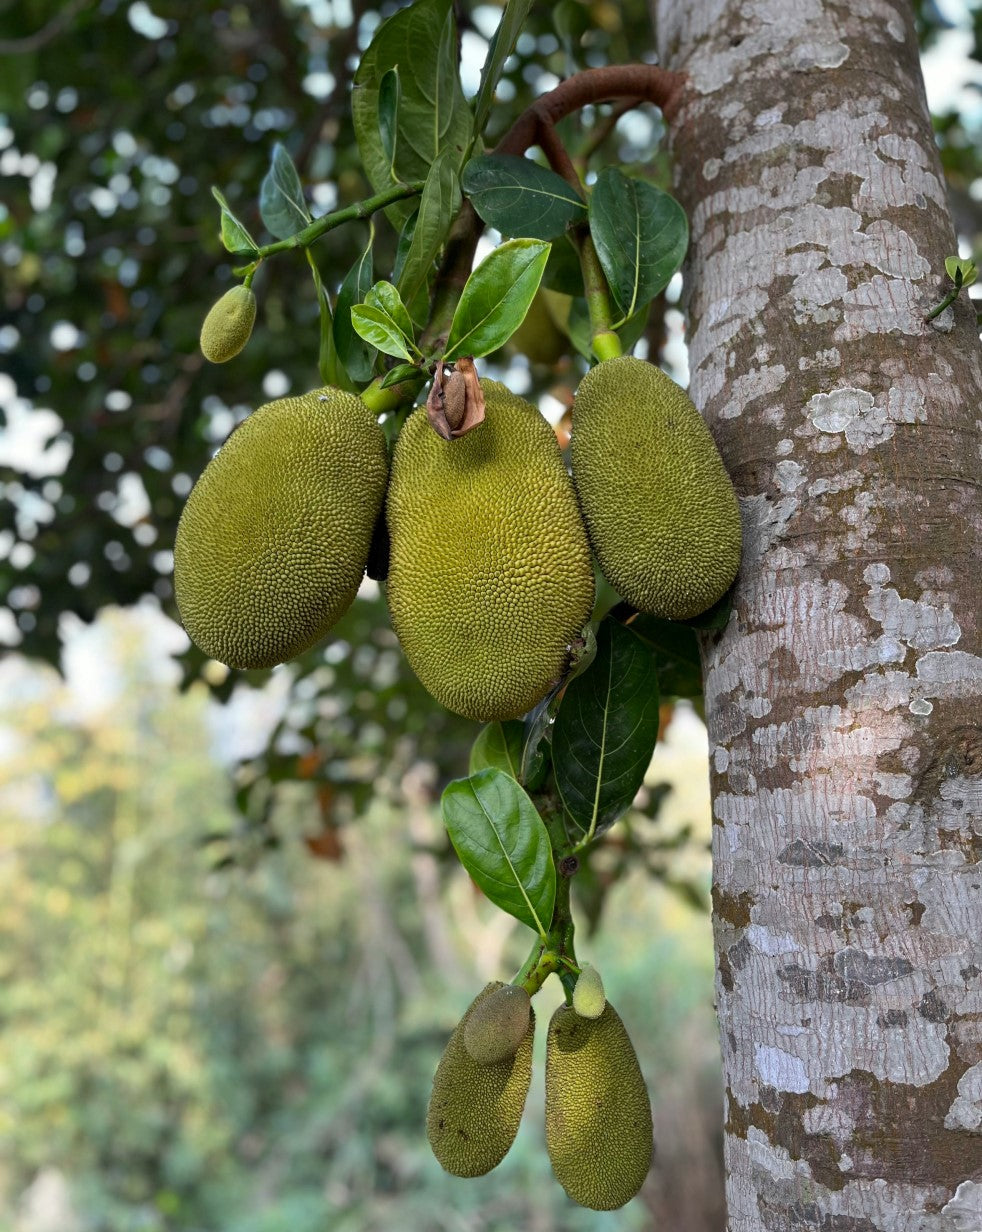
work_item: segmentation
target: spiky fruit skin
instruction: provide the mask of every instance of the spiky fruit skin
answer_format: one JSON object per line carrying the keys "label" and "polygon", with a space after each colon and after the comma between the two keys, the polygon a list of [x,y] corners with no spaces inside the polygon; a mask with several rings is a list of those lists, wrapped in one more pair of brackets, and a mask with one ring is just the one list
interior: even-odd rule
{"label": "spiky fruit skin", "polygon": [[741,557],[741,529],[737,497],[710,432],[686,393],[657,367],[629,355],[600,362],[583,378],[575,396],[572,420],[571,459],[573,477],[591,543],[603,574],[618,593],[640,611],[675,620],[691,618],[708,609],[724,595],[736,576]]}
{"label": "spiky fruit skin", "polygon": [[300,396],[281,399],[262,406],[236,428],[204,470],[190,494],[179,522],[174,551],[175,595],[188,636],[208,655],[234,668],[264,668],[289,660],[318,642],[349,607],[363,577],[374,523],[383,502],[388,467],[384,434],[370,410],[353,395],[329,387]]}
{"label": "spiky fruit skin", "polygon": [[462,1178],[486,1174],[501,1162],[513,1142],[519,1126],[531,1079],[534,1014],[530,1009],[526,1031],[514,1055],[492,1065],[482,1065],[469,1055],[464,1043],[464,1034],[470,1016],[483,1001],[503,985],[493,980],[475,999],[453,1032],[442,1056],[434,1078],[427,1119],[427,1133],[434,1154],[445,1171]]}
{"label": "spiky fruit skin", "polygon": [[598,1019],[581,1018],[571,1007],[560,1006],[552,1017],[548,1035],[546,1061],[546,1144],[554,1173],[570,1197],[579,1204],[595,1210],[613,1210],[625,1204],[639,1191],[650,1166],[653,1149],[652,1121],[649,1097],[633,1046],[615,1009],[608,1003]]}
{"label": "spiky fruit skin", "polygon": [[536,407],[491,380],[482,382],[487,407],[485,421],[456,440],[444,441],[431,429],[423,408],[411,414],[397,440],[387,501],[387,520],[391,542],[387,596],[392,623],[414,672],[433,696],[451,711],[483,722],[517,717],[529,711],[564,673],[569,645],[579,634],[593,607],[594,585],[588,543],[573,490],[553,432]]}
{"label": "spiky fruit skin", "polygon": [[574,987],[573,996],[573,1009],[579,1016],[591,1019],[599,1018],[604,1011],[606,1004],[605,993],[601,977],[597,969],[589,964],[584,964]]}
{"label": "spiky fruit skin", "polygon": [[494,1065],[514,1056],[526,1035],[531,1011],[530,997],[523,987],[507,984],[495,989],[475,1007],[469,1015],[464,1033],[464,1045],[470,1057],[481,1065]]}
{"label": "spiky fruit skin", "polygon": [[237,285],[225,293],[211,308],[205,318],[200,335],[200,345],[202,353],[207,360],[215,364],[227,362],[242,351],[251,336],[257,313],[256,297],[251,288],[244,285]]}

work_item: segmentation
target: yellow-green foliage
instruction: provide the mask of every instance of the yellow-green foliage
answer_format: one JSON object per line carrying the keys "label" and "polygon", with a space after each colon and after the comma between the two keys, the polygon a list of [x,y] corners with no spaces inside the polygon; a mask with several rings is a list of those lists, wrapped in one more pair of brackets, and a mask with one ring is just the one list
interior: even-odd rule
{"label": "yellow-green foliage", "polygon": [[561,1006],[552,1017],[548,1035],[546,1061],[546,1143],[554,1173],[571,1199],[594,1210],[612,1210],[625,1204],[639,1191],[650,1166],[653,1147],[651,1110],[647,1090],[631,1041],[616,1011],[608,1002],[599,1019],[582,1018],[571,1007]]}
{"label": "yellow-green foliage", "polygon": [[571,447],[572,472],[590,539],[604,575],[618,593],[640,611],[676,620],[692,617],[711,607],[730,587],[739,566],[741,547],[740,517],[735,493],[717,448],[698,411],[682,389],[654,365],[626,355],[599,363],[583,378],[574,400]]}
{"label": "yellow-green foliage", "polygon": [[573,998],[573,1009],[579,1016],[591,1019],[599,1018],[606,1005],[605,993],[601,977],[596,968],[589,964],[584,964],[574,987]]}
{"label": "yellow-green foliage", "polygon": [[374,523],[382,505],[387,474],[385,438],[373,414],[359,398],[330,387],[301,396],[281,399],[262,406],[236,428],[196,482],[181,516],[175,543],[175,593],[188,636],[208,655],[238,669],[268,667],[293,658],[320,640],[351,604],[364,572]]}
{"label": "yellow-green foliage", "polygon": [[251,288],[244,285],[237,285],[229,290],[211,307],[203,323],[200,336],[200,347],[205,358],[213,363],[224,363],[242,351],[251,336],[257,312],[256,297]]}
{"label": "yellow-green foliage", "polygon": [[464,1035],[469,1018],[484,999],[504,986],[493,980],[475,999],[451,1035],[434,1077],[427,1119],[427,1133],[435,1156],[445,1170],[457,1176],[470,1177],[486,1174],[501,1162],[513,1142],[519,1126],[531,1078],[534,1014],[530,1009],[526,1031],[515,1055],[492,1065],[480,1064],[469,1055],[464,1043]]}
{"label": "yellow-green foliage", "polygon": [[536,408],[496,382],[483,381],[487,415],[483,423],[456,440],[444,441],[430,428],[423,408],[416,411],[405,423],[395,449],[387,506],[391,548],[387,594],[392,621],[413,670],[435,698],[452,711],[483,721],[518,717],[533,707],[565,670],[568,645],[578,636],[592,609],[594,588],[588,545],[574,494],[552,430]]}
{"label": "yellow-green foliage", "polygon": [[476,1006],[468,1017],[464,1033],[464,1045],[471,1058],[483,1065],[493,1065],[514,1056],[527,1032],[531,1008],[529,994],[521,987],[508,984],[495,989]]}

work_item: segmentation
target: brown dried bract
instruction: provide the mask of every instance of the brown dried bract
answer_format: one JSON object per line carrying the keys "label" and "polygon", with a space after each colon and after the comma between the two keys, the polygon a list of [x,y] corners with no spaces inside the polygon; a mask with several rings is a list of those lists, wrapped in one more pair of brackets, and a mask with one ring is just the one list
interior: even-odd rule
{"label": "brown dried bract", "polygon": [[451,365],[445,365],[441,362],[436,365],[433,382],[426,404],[428,419],[434,431],[446,441],[462,436],[483,421],[485,416],[485,401],[473,359],[469,357],[461,357]]}

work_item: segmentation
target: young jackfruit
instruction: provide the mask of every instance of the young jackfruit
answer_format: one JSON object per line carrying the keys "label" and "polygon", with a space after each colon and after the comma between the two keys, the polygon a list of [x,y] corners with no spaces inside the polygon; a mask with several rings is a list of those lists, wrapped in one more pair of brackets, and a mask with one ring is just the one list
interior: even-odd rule
{"label": "young jackfruit", "polygon": [[545,364],[555,364],[559,358],[571,350],[572,345],[566,330],[572,303],[572,297],[540,286],[524,319],[510,339],[511,347],[527,356],[530,361]]}
{"label": "young jackfruit", "polygon": [[496,989],[481,1001],[468,1016],[464,1032],[464,1045],[470,1057],[481,1065],[493,1065],[514,1056],[527,1032],[531,1007],[529,995],[523,987],[507,984]]}
{"label": "young jackfruit", "polygon": [[581,1018],[572,1007],[560,1006],[552,1017],[548,1035],[546,1061],[546,1143],[554,1173],[571,1199],[594,1210],[613,1210],[625,1204],[639,1191],[650,1166],[653,1148],[651,1109],[647,1091],[631,1041],[616,1011],[608,1002],[598,1019]]}
{"label": "young jackfruit", "polygon": [[373,527],[383,499],[387,474],[387,456],[383,431],[361,399],[330,387],[301,396],[281,399],[262,406],[236,428],[202,473],[190,494],[179,522],[174,551],[175,593],[181,617],[189,636],[205,653],[234,668],[267,668],[294,657],[320,640],[351,604],[364,573]]}
{"label": "young jackfruit", "polygon": [[213,363],[224,363],[242,351],[250,338],[256,318],[257,308],[256,297],[251,288],[244,285],[237,285],[229,290],[211,307],[204,320],[200,335],[200,347],[205,358]]}
{"label": "young jackfruit", "polygon": [[432,430],[422,407],[407,419],[395,447],[386,514],[391,544],[387,595],[392,622],[413,670],[432,695],[451,711],[484,721],[518,717],[532,708],[564,673],[570,643],[578,636],[593,607],[594,585],[588,545],[573,490],[552,430],[536,408],[496,382],[482,381],[486,405],[485,421],[456,440],[443,440]]}
{"label": "young jackfruit", "polygon": [[573,405],[571,452],[572,473],[590,539],[603,574],[619,594],[638,610],[674,620],[688,619],[708,609],[724,595],[736,576],[741,554],[740,516],[735,493],[711,434],[691,401],[680,387],[655,366],[629,355],[599,362],[581,381]]}
{"label": "young jackfruit", "polygon": [[572,1004],[574,1010],[579,1016],[590,1019],[599,1018],[606,1006],[605,992],[600,974],[594,966],[584,963],[574,988]]}
{"label": "young jackfruit", "polygon": [[514,1055],[493,1064],[482,1064],[472,1058],[465,1046],[464,1037],[469,1019],[482,1002],[504,986],[493,980],[475,999],[451,1035],[434,1077],[427,1119],[427,1133],[434,1154],[446,1172],[463,1177],[480,1176],[492,1170],[505,1156],[517,1133],[531,1079],[534,1012],[529,1008],[526,1030]]}

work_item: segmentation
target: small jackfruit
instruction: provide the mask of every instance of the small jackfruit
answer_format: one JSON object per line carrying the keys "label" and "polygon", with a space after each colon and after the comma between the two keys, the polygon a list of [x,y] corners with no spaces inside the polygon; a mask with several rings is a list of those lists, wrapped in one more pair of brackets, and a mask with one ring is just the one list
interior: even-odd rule
{"label": "small jackfruit", "polygon": [[575,396],[572,421],[571,460],[573,477],[590,539],[603,574],[618,593],[640,611],[675,620],[688,619],[708,609],[724,595],[736,576],[741,556],[741,519],[734,489],[709,430],[685,392],[657,367],[629,355],[600,362],[583,378]]}
{"label": "small jackfruit", "polygon": [[483,1065],[493,1065],[514,1056],[527,1032],[531,1007],[529,995],[521,986],[506,984],[493,991],[469,1014],[464,1032],[464,1045],[471,1058]]}
{"label": "small jackfruit", "polygon": [[560,1006],[550,1021],[546,1059],[546,1145],[554,1173],[571,1199],[593,1210],[613,1210],[625,1204],[638,1192],[649,1170],[653,1149],[652,1118],[648,1094],[633,1046],[617,1012],[608,1002],[598,1019],[581,1018],[572,1007]]}
{"label": "small jackfruit", "polygon": [[441,1058],[434,1078],[427,1118],[428,1138],[435,1156],[445,1171],[457,1176],[468,1177],[483,1175],[499,1164],[509,1149],[517,1133],[531,1079],[534,1014],[530,1009],[525,1033],[514,1055],[493,1064],[482,1064],[472,1058],[465,1047],[464,1038],[469,1018],[484,1000],[504,986],[493,980],[475,999],[453,1032]]}
{"label": "small jackfruit", "polygon": [[224,363],[240,353],[246,345],[252,333],[257,311],[256,297],[251,288],[241,284],[232,288],[219,298],[206,315],[200,334],[200,347],[205,358],[213,363]]}
{"label": "small jackfruit", "polygon": [[605,992],[600,974],[591,964],[583,964],[573,991],[573,1009],[579,1016],[589,1019],[597,1019],[604,1011],[606,1004]]}
{"label": "small jackfruit", "polygon": [[572,345],[565,328],[569,318],[572,302],[572,297],[541,286],[536,293],[525,317],[510,339],[510,344],[534,363],[553,364],[571,350]]}
{"label": "small jackfruit", "polygon": [[174,551],[175,597],[188,636],[208,655],[236,669],[269,667],[295,657],[321,639],[351,604],[364,572],[375,521],[382,504],[387,476],[387,454],[383,432],[371,411],[358,397],[330,387],[301,396],[281,399],[262,406],[238,426],[208,464],[189,495],[178,526]]}
{"label": "small jackfruit", "polygon": [[396,443],[387,502],[390,554],[387,596],[393,625],[413,670],[430,693],[448,709],[481,721],[515,718],[529,711],[564,674],[570,644],[579,634],[593,607],[594,585],[589,549],[574,492],[553,432],[536,407],[492,381],[482,381],[486,407],[485,420],[462,437],[444,441],[431,428],[422,407],[408,418]]}

